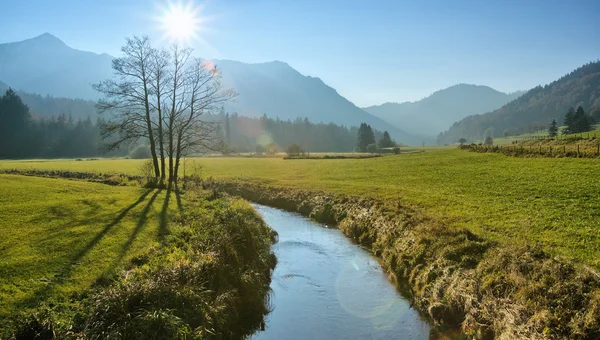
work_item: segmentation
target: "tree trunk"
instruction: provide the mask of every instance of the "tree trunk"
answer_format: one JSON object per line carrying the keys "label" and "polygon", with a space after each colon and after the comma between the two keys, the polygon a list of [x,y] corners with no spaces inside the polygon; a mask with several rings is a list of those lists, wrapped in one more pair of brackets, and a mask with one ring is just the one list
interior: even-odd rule
{"label": "tree trunk", "polygon": [[162,125],[163,124],[162,119],[162,114],[160,98],[160,92],[157,97],[158,111],[158,126],[160,157],[161,164],[160,165],[161,173],[160,180],[160,184],[164,186],[166,165],[165,163],[164,144],[164,139]]}
{"label": "tree trunk", "polygon": [[173,137],[174,121],[174,112],[172,112],[169,118],[169,129],[168,133],[169,141],[169,180],[168,178],[169,184],[169,188],[171,188],[171,185],[174,180],[174,169],[173,158],[175,150],[174,149]]}
{"label": "tree trunk", "polygon": [[156,145],[153,133],[152,124],[150,114],[149,102],[148,97],[148,91],[146,82],[144,81],[144,96],[146,114],[146,118],[151,154],[153,159],[153,163],[155,172],[155,177],[157,180],[160,176],[160,170],[157,156],[156,151]]}

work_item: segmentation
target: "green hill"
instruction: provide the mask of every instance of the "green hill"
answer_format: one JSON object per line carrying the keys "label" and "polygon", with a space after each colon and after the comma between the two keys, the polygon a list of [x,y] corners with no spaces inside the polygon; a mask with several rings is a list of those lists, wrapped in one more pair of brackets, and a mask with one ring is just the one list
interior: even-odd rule
{"label": "green hill", "polygon": [[587,113],[600,114],[600,60],[585,65],[547,85],[535,87],[517,99],[505,105],[499,109],[488,113],[469,116],[455,123],[446,131],[438,136],[438,143],[455,143],[461,138],[465,138],[470,141],[475,140],[480,140],[486,130],[493,137],[502,137],[506,131],[509,135],[515,135],[537,131],[546,128],[553,118],[562,123],[565,115],[570,107],[582,106]]}

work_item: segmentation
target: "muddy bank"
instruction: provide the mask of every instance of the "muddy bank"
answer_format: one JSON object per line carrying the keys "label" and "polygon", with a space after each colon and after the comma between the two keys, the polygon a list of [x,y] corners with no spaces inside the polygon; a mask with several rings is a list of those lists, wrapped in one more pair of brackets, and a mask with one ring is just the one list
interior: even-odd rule
{"label": "muddy bank", "polygon": [[597,339],[600,335],[600,276],[589,268],[550,256],[537,247],[520,247],[494,243],[465,230],[447,228],[417,211],[396,202],[383,202],[371,199],[298,190],[289,190],[252,183],[231,181],[215,183],[209,180],[204,186],[239,196],[254,202],[303,214],[323,223],[337,225],[344,234],[369,248],[382,259],[385,269],[400,282],[406,282],[406,290],[410,292],[413,305],[430,318],[441,329],[458,327],[468,337],[483,339],[554,339]]}

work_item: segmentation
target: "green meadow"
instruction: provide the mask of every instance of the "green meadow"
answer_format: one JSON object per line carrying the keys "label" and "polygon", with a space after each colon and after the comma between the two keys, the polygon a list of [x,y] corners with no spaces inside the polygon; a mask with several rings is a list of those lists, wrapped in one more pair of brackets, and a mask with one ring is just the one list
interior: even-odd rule
{"label": "green meadow", "polygon": [[176,207],[165,205],[165,192],[129,187],[113,187],[101,184],[45,178],[6,175],[0,175],[0,203],[2,215],[0,222],[0,319],[14,312],[36,306],[41,302],[51,298],[59,299],[86,291],[95,283],[110,277],[133,259],[157,244],[161,236],[167,233],[168,225],[166,217]]}
{"label": "green meadow", "polygon": [[[499,154],[483,154],[451,149],[436,151],[367,159],[299,160],[285,160],[278,158],[217,157],[188,159],[186,163],[187,174],[194,173],[206,177],[234,181],[250,181],[276,187],[373,197],[392,204],[396,202],[411,206],[448,227],[465,227],[478,234],[496,241],[525,244],[538,244],[551,253],[600,268],[600,194],[600,162],[593,159],[512,158]],[[120,159],[114,160],[102,160],[4,161],[0,163],[0,169],[44,169],[137,174],[141,161]]]}
{"label": "green meadow", "polygon": [[145,189],[138,186],[114,186],[75,180],[0,174],[0,339],[35,339],[42,338],[79,339],[83,338],[172,339],[243,338],[257,329],[268,310],[265,300],[275,259],[269,248],[275,236],[250,205],[243,201],[215,196],[199,189],[180,194],[158,189]]}

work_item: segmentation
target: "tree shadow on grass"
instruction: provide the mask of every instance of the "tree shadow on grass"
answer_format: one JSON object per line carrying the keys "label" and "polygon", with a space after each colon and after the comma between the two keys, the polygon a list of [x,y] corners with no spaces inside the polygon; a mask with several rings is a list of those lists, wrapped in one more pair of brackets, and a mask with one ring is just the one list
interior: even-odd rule
{"label": "tree shadow on grass", "polygon": [[169,221],[168,214],[168,210],[170,198],[172,190],[168,188],[163,205],[160,214],[159,231],[158,235],[160,240],[162,241],[168,235],[169,231],[168,223]]}
{"label": "tree shadow on grass", "polygon": [[[35,305],[35,303],[48,297],[54,287],[64,282],[70,277],[72,272],[75,268],[77,263],[98,244],[107,233],[116,225],[133,209],[146,199],[152,190],[146,190],[135,202],[123,209],[121,211],[110,223],[106,224],[102,230],[79,251],[75,255],[71,257],[69,264],[56,272],[54,277],[55,279],[34,292],[32,295],[16,303],[18,307],[31,307]],[[154,200],[158,193],[157,191],[153,196],[151,200]],[[145,208],[146,213],[151,205],[151,203]],[[91,219],[86,221],[91,223]]]}
{"label": "tree shadow on grass", "polygon": [[177,184],[175,187],[175,192],[176,196],[177,206],[180,212],[183,212],[183,207],[181,199],[180,190]]}
{"label": "tree shadow on grass", "polygon": [[163,189],[158,189],[151,197],[141,213],[135,228],[130,236],[125,243],[121,248],[118,254],[113,263],[105,273],[105,275],[111,273],[120,263],[124,257],[131,247],[138,235],[146,225],[148,218],[148,214],[156,198],[160,193]]}

